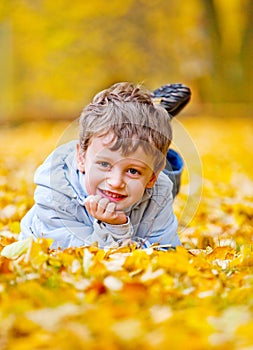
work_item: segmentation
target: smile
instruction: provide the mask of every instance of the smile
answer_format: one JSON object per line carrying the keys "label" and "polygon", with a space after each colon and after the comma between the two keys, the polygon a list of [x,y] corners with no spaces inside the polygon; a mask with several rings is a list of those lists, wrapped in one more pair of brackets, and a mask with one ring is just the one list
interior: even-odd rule
{"label": "smile", "polygon": [[102,189],[98,190],[101,192],[102,196],[103,196],[110,199],[111,200],[116,201],[121,200],[127,197],[126,195],[122,195],[117,193],[105,190],[100,190]]}

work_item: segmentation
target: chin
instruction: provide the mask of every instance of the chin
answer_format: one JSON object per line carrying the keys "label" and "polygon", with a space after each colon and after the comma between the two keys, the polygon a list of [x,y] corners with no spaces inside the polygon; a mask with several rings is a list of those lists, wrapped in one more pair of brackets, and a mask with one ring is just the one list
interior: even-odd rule
{"label": "chin", "polygon": [[131,208],[133,204],[130,203],[129,205],[129,203],[125,204],[121,203],[123,204],[118,203],[116,206],[116,210],[121,211],[127,211]]}
{"label": "chin", "polygon": [[116,210],[121,211],[126,209],[126,206],[120,204],[116,204]]}

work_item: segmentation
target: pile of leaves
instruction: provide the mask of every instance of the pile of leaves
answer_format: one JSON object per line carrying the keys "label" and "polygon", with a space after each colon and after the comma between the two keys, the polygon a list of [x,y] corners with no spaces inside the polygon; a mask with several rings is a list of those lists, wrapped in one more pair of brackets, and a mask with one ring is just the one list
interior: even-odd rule
{"label": "pile of leaves", "polygon": [[[51,241],[42,239],[36,242],[30,239],[21,242],[17,241],[20,219],[33,203],[32,196],[33,191],[32,178],[35,168],[56,144],[55,138],[67,126],[63,124],[31,124],[1,131],[2,141],[6,146],[0,153],[0,202],[1,206],[0,249],[0,349],[39,349],[113,349],[237,349],[250,350],[253,345],[253,254],[252,250],[253,218],[253,184],[250,171],[253,146],[251,139],[252,122],[247,120],[247,127],[236,120],[231,122],[229,132],[224,133],[226,120],[206,119],[184,120],[185,126],[194,138],[203,164],[203,192],[199,206],[192,220],[186,224],[180,221],[180,235],[184,245],[174,250],[161,251],[155,245],[147,249],[138,249],[134,246],[103,250],[93,246],[63,250],[50,250]],[[184,179],[181,193],[175,202],[175,211],[179,217],[185,202],[187,179]],[[207,122],[210,140],[214,140],[211,132],[215,133],[215,145],[204,136]]]}

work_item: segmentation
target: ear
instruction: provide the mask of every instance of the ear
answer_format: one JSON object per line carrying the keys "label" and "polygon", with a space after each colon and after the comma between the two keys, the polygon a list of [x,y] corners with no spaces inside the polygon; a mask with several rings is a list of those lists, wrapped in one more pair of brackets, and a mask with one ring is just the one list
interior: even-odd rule
{"label": "ear", "polygon": [[157,173],[153,173],[153,174],[150,179],[146,185],[146,188],[152,188],[157,180],[158,174],[159,176],[160,171]]}
{"label": "ear", "polygon": [[77,167],[79,171],[84,173],[85,171],[85,158],[83,152],[82,153],[81,149],[79,142],[76,146],[77,160]]}

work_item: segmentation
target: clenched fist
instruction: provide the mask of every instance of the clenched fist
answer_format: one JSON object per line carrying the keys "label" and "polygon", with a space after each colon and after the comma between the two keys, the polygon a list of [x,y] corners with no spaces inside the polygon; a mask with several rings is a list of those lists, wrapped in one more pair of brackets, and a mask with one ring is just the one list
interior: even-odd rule
{"label": "clenched fist", "polygon": [[124,212],[125,211],[117,211],[116,208],[116,203],[111,202],[106,198],[103,197],[99,195],[90,195],[85,199],[84,203],[86,208],[90,215],[97,219],[97,220],[113,225],[119,225],[127,223],[127,218]]}

